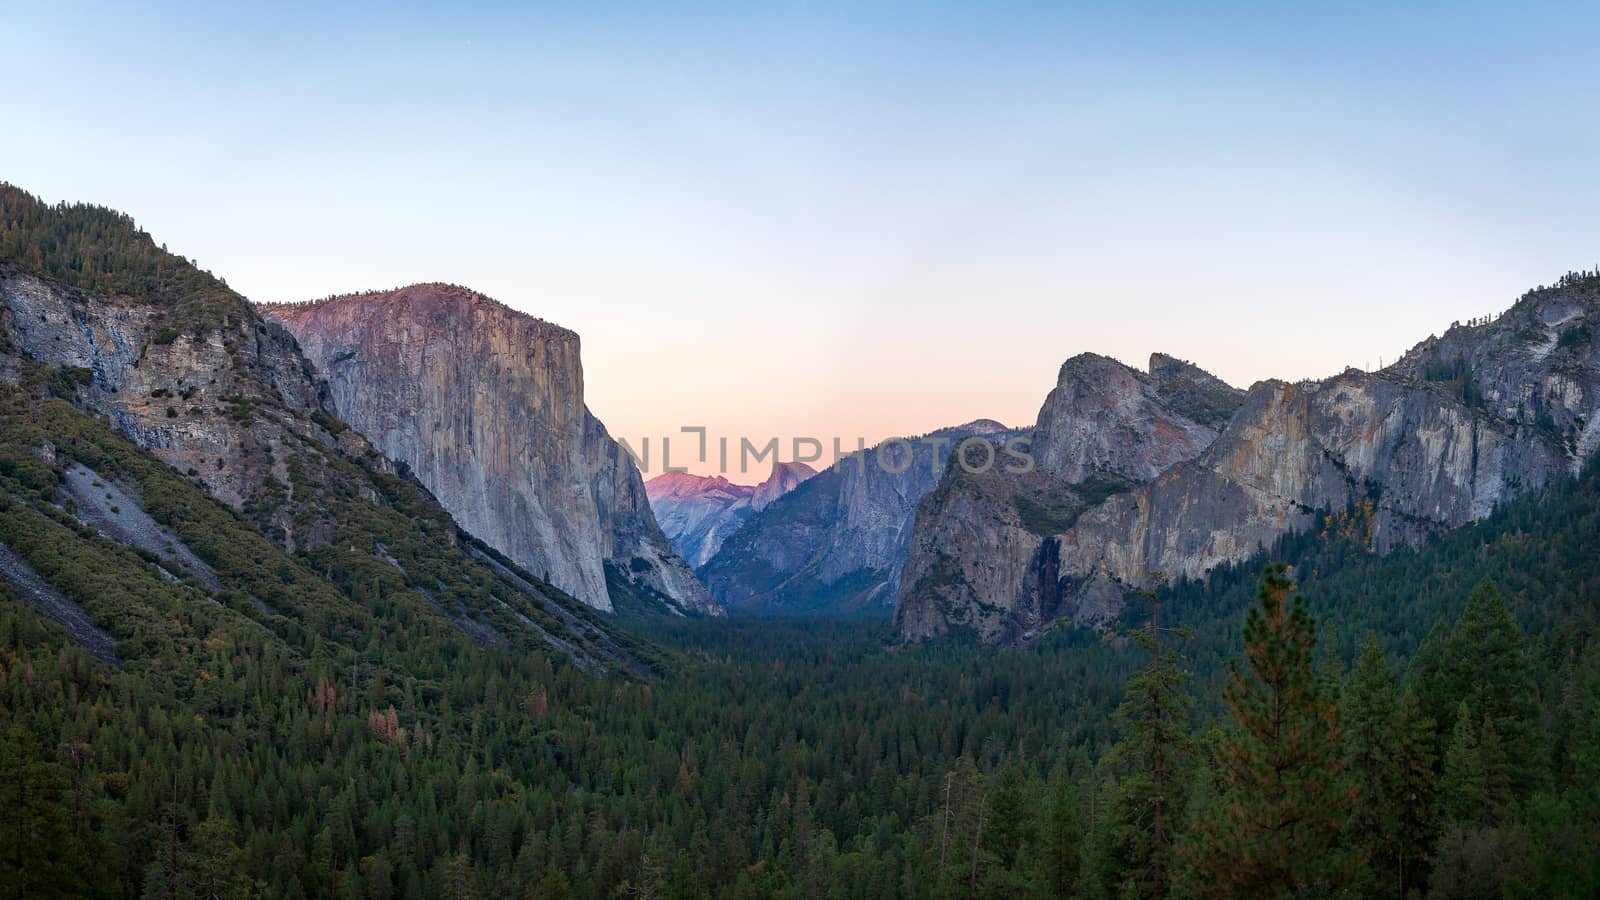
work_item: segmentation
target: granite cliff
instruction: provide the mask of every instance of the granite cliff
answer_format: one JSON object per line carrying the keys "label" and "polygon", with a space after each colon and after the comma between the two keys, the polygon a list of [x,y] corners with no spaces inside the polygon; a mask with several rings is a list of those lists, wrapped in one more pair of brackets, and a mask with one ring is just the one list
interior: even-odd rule
{"label": "granite cliff", "polygon": [[1030,606],[1006,600],[1041,593],[1036,586],[1055,577],[1053,558],[1041,553],[1051,536],[1072,526],[1079,516],[1108,497],[1125,492],[1202,453],[1217,438],[1218,428],[1243,401],[1243,393],[1191,364],[1162,354],[1153,355],[1146,373],[1096,354],[1081,354],[1062,364],[1057,384],[1044,401],[1031,436],[1030,450],[1037,467],[1026,472],[951,459],[935,489],[920,503],[895,610],[901,636],[913,640],[943,633],[954,627],[971,629],[987,641],[1015,640],[1033,634],[1060,612],[1048,599]]}
{"label": "granite cliff", "polygon": [[[1096,625],[1120,612],[1126,592],[1163,578],[1202,577],[1219,563],[1244,559],[1289,531],[1316,527],[1331,513],[1358,516],[1372,552],[1382,553],[1487,515],[1497,505],[1576,471],[1600,444],[1600,277],[1569,276],[1556,286],[1531,292],[1503,315],[1461,325],[1421,343],[1394,365],[1373,374],[1352,369],[1330,378],[1293,384],[1271,380],[1253,386],[1213,439],[1186,461],[1167,454],[1168,466],[1144,482],[1094,500],[1024,539],[1002,501],[980,502],[951,475],[921,512],[897,614],[901,637],[912,641],[963,627],[990,641],[1028,640],[1058,617]],[[1079,459],[1106,464],[1106,446],[1082,436],[1081,417],[1067,416],[1068,434],[1061,438],[1062,418],[1042,411],[1037,444],[1073,448],[1064,460],[1042,452],[1056,470],[1074,476]],[[1109,460],[1128,478],[1164,454],[1135,453]],[[1102,378],[1118,395],[1127,395],[1126,378]],[[1153,427],[1142,433],[1187,436]],[[1046,410],[1064,393],[1059,385]]]}
{"label": "granite cliff", "polygon": [[405,466],[468,531],[525,568],[595,608],[612,611],[615,582],[683,612],[719,611],[686,563],[672,549],[651,512],[638,468],[585,405],[577,334],[521,313],[470,290],[442,284],[419,284],[395,290],[262,307],[264,315],[286,328],[329,386],[333,409],[389,458]]}

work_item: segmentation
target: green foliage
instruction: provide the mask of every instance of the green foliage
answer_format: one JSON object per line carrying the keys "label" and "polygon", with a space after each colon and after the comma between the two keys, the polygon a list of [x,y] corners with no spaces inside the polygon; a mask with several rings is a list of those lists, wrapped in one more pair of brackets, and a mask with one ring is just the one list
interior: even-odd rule
{"label": "green foliage", "polygon": [[[1387,858],[1393,858],[1395,881],[1401,896],[1407,896],[1414,887],[1420,887],[1435,834],[1436,756],[1433,749],[1436,739],[1434,722],[1423,714],[1420,702],[1413,691],[1405,689],[1401,694],[1390,729],[1392,754],[1385,775],[1384,813],[1391,838],[1389,845],[1368,846],[1369,858],[1375,860],[1375,866]],[[1382,871],[1375,873],[1373,880],[1381,885],[1385,881]]]}
{"label": "green foliage", "polygon": [[1353,793],[1345,788],[1340,753],[1341,728],[1336,707],[1323,696],[1323,687],[1314,668],[1315,627],[1300,595],[1289,598],[1294,586],[1281,566],[1268,566],[1258,587],[1258,606],[1249,611],[1243,635],[1249,673],[1235,664],[1224,696],[1237,728],[1225,734],[1216,759],[1227,787],[1220,818],[1203,824],[1203,840],[1190,863],[1224,896],[1287,896],[1307,891],[1329,894],[1346,885],[1354,870],[1348,849],[1340,845],[1340,832],[1351,813]]}
{"label": "green foliage", "polygon": [[1162,649],[1157,603],[1148,626],[1135,636],[1149,654],[1149,664],[1128,679],[1125,698],[1113,716],[1121,736],[1106,758],[1119,774],[1115,792],[1113,820],[1105,851],[1115,856],[1114,868],[1124,874],[1115,888],[1145,897],[1166,897],[1174,868],[1173,852],[1178,828],[1183,818],[1196,758],[1190,718],[1193,702],[1186,692],[1188,677],[1179,655]]}
{"label": "green foliage", "polygon": [[[1543,767],[1539,759],[1542,754],[1536,734],[1538,695],[1531,662],[1526,655],[1522,634],[1495,583],[1485,580],[1473,590],[1466,609],[1450,637],[1444,680],[1439,686],[1446,698],[1461,700],[1473,725],[1484,722],[1510,757],[1518,762],[1509,774],[1521,793],[1534,786]],[[1454,723],[1454,718],[1445,721],[1446,727]]]}
{"label": "green foliage", "polygon": [[50,206],[12,185],[0,183],[0,264],[11,264],[103,296],[127,295],[158,303],[162,318],[155,337],[156,343],[171,343],[183,334],[205,334],[226,318],[246,315],[243,302],[219,279],[159,246],[126,215],[106,208],[83,204]]}
{"label": "green foliage", "polygon": [[1577,348],[1587,346],[1592,340],[1592,333],[1588,323],[1584,322],[1562,331],[1558,339],[1558,347],[1562,349]]}
{"label": "green foliage", "polygon": [[5,812],[0,817],[0,893],[12,897],[73,897],[88,888],[86,877],[91,870],[89,851],[75,825],[67,778],[60,766],[46,760],[32,733],[13,725],[0,734],[0,808]]}
{"label": "green foliage", "polygon": [[1068,489],[1052,491],[1023,491],[1013,495],[1012,502],[1023,527],[1035,534],[1046,536],[1062,533],[1072,527],[1081,513],[1095,506],[1114,494],[1125,492],[1133,486],[1131,482],[1110,473],[1092,473],[1081,482]]}
{"label": "green foliage", "polygon": [[1426,381],[1437,384],[1446,393],[1470,407],[1479,407],[1484,403],[1484,399],[1468,361],[1463,358],[1444,359],[1435,357],[1424,364],[1423,376]]}
{"label": "green foliage", "polygon": [[1361,848],[1370,868],[1391,871],[1395,861],[1385,858],[1397,844],[1398,816],[1398,772],[1393,768],[1399,739],[1396,733],[1396,690],[1394,676],[1375,639],[1371,634],[1342,692],[1340,716],[1344,730],[1345,764],[1356,794],[1341,840],[1348,846]]}
{"label": "green foliage", "polygon": [[1244,402],[1244,395],[1223,384],[1199,381],[1187,378],[1164,379],[1157,394],[1167,408],[1195,422],[1217,428],[1225,424]]}

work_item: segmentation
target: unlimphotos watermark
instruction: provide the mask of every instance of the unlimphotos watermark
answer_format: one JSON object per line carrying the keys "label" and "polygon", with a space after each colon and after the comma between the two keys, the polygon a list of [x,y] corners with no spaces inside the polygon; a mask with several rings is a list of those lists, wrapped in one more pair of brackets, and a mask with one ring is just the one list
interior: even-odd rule
{"label": "unlimphotos watermark", "polygon": [[[854,465],[863,474],[871,465],[888,474],[900,475],[921,464],[936,476],[943,471],[952,452],[957,464],[970,474],[982,474],[998,467],[1014,475],[1035,469],[1027,433],[967,434],[935,433],[917,438],[891,438],[869,448],[864,438],[857,437],[852,450],[837,436],[826,442],[818,437],[796,436],[790,439],[790,463],[821,464],[836,468]],[[782,441],[774,435],[759,443],[747,436],[710,438],[706,426],[683,426],[679,431],[695,443],[690,452],[701,469],[711,464],[716,474],[760,472],[779,464]],[[672,437],[659,437],[659,470],[653,469],[652,438],[644,436],[636,446],[623,437],[617,443],[643,474],[689,472],[689,466],[674,463]],[[590,472],[598,472],[605,461],[590,462]]]}

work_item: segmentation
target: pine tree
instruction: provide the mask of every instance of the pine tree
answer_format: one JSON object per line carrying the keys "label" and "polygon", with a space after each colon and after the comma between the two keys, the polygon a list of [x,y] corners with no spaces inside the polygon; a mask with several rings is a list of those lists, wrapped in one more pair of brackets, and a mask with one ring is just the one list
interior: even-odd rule
{"label": "pine tree", "polygon": [[1444,754],[1443,767],[1439,783],[1439,818],[1441,822],[1453,824],[1475,821],[1481,809],[1482,776],[1478,769],[1478,730],[1474,728],[1471,711],[1464,699],[1458,704],[1451,735]]}
{"label": "pine tree", "polygon": [[1523,797],[1538,783],[1542,753],[1537,737],[1537,692],[1530,660],[1524,648],[1521,632],[1495,583],[1485,580],[1475,588],[1451,636],[1448,673],[1453,697],[1465,701],[1474,718],[1473,727],[1479,727],[1479,719],[1489,718],[1510,760],[1508,772],[1513,792]]}
{"label": "pine tree", "polygon": [[1435,740],[1434,723],[1424,715],[1416,693],[1407,688],[1401,694],[1391,730],[1393,737],[1391,768],[1391,784],[1394,818],[1394,847],[1398,872],[1399,896],[1407,896],[1411,888],[1420,888],[1422,871],[1436,832],[1434,750]]}
{"label": "pine tree", "polygon": [[1078,793],[1070,777],[1061,769],[1052,774],[1048,788],[1042,817],[1037,882],[1047,889],[1049,897],[1077,896],[1083,865],[1083,855],[1087,829]]}
{"label": "pine tree", "polygon": [[1448,733],[1453,726],[1456,704],[1460,699],[1458,689],[1452,684],[1451,659],[1451,629],[1444,621],[1436,621],[1417,649],[1407,669],[1408,685],[1414,689],[1422,706],[1423,715],[1434,721],[1436,727]]}
{"label": "pine tree", "polygon": [[1038,796],[1034,783],[1022,765],[1014,758],[1008,758],[1001,766],[993,780],[990,803],[990,824],[986,830],[985,844],[1000,868],[1011,869],[1016,866],[1022,849],[1036,839],[1037,823],[1034,814],[1037,808]]}
{"label": "pine tree", "polygon": [[233,829],[224,820],[213,818],[202,823],[194,829],[190,843],[180,858],[180,893],[205,900],[231,900],[249,897],[252,892],[252,883],[245,873],[244,854],[236,844]]}
{"label": "pine tree", "polygon": [[1482,723],[1478,743],[1475,769],[1479,776],[1478,821],[1482,827],[1497,827],[1505,822],[1513,802],[1513,780],[1512,767],[1492,718],[1485,717]]}
{"label": "pine tree", "polygon": [[1148,666],[1128,679],[1124,699],[1115,716],[1122,736],[1109,755],[1111,763],[1124,771],[1116,789],[1121,818],[1115,839],[1123,867],[1122,880],[1144,897],[1165,897],[1169,891],[1175,834],[1182,817],[1193,760],[1193,742],[1189,733],[1192,699],[1186,692],[1188,677],[1177,654],[1162,650],[1159,599],[1152,594],[1152,615],[1149,624],[1134,636],[1150,655]]}
{"label": "pine tree", "polygon": [[1344,840],[1348,846],[1361,848],[1368,870],[1388,870],[1393,862],[1394,834],[1397,824],[1393,785],[1396,742],[1392,728],[1395,717],[1394,678],[1374,635],[1370,634],[1343,690],[1340,719],[1344,730],[1345,762],[1356,793],[1352,813],[1346,822]]}
{"label": "pine tree", "polygon": [[1249,674],[1235,663],[1224,696],[1237,728],[1223,738],[1217,757],[1227,788],[1221,819],[1205,822],[1203,835],[1189,860],[1212,891],[1221,896],[1284,896],[1303,891],[1334,892],[1349,880],[1353,867],[1339,840],[1353,800],[1353,791],[1345,787],[1340,745],[1341,732],[1336,705],[1324,697],[1314,665],[1315,625],[1300,596],[1290,597],[1293,586],[1283,565],[1268,566],[1258,585],[1258,605],[1249,612],[1243,633]]}
{"label": "pine tree", "polygon": [[0,735],[0,894],[17,897],[72,897],[82,893],[88,860],[84,858],[67,815],[67,781],[59,767],[41,760],[39,745],[30,733],[17,726]]}
{"label": "pine tree", "polygon": [[529,900],[571,900],[573,894],[568,881],[564,874],[552,864],[547,869],[544,875],[538,884],[530,886],[527,896]]}

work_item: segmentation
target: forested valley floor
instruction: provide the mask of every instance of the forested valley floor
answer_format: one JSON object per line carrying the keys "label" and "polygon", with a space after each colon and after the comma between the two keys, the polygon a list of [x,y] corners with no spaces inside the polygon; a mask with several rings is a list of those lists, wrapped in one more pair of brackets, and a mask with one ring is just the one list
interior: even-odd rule
{"label": "forested valley floor", "polygon": [[8,496],[0,515],[4,539],[105,622],[135,610],[143,617],[119,629],[122,667],[99,661],[9,588],[0,589],[0,890],[11,896],[691,897],[1242,896],[1593,896],[1600,883],[1600,650],[1593,640],[1600,575],[1600,476],[1593,472],[1415,549],[1375,559],[1362,548],[1359,507],[1329,517],[1322,532],[1292,536],[1265,558],[1142,598],[1108,634],[1061,628],[1027,649],[995,649],[958,641],[895,648],[882,623],[640,622],[635,628],[667,650],[649,677],[595,677],[555,656],[501,651],[439,637],[353,655],[310,639],[304,652],[223,608],[131,581],[96,581],[126,550],[86,536],[51,542],[35,501],[54,476],[13,454],[0,464]]}

